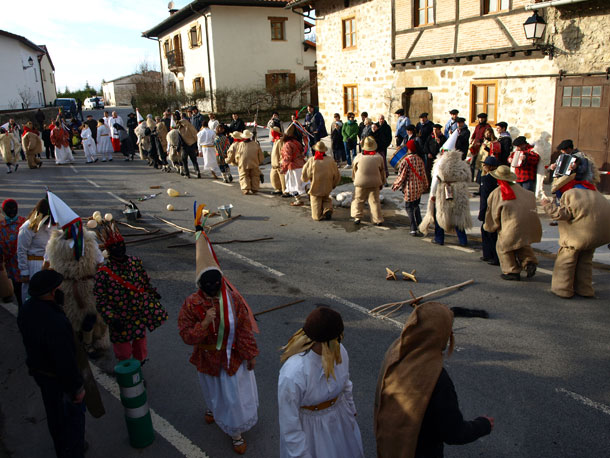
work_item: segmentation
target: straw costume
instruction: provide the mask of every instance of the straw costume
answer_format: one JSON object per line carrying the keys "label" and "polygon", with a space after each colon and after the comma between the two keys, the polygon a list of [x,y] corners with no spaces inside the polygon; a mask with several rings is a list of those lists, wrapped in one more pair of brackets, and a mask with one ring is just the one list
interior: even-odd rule
{"label": "straw costume", "polygon": [[231,436],[234,451],[240,455],[246,452],[246,443],[242,435],[257,423],[258,395],[254,371],[255,359],[259,352],[254,335],[258,328],[250,309],[241,295],[222,273],[212,246],[202,229],[201,217],[204,205],[200,205],[196,211],[195,223],[196,229],[196,283],[198,290],[186,298],[179,313],[178,322],[179,333],[185,343],[194,347],[190,362],[196,366],[199,380],[206,406],[205,419],[208,424],[216,422],[223,432]]}
{"label": "straw costume", "polygon": [[415,307],[408,319],[399,338],[394,341],[386,352],[379,376],[375,398],[374,427],[377,444],[377,457],[382,458],[443,458],[444,444],[467,444],[491,432],[491,421],[483,416],[471,421],[464,421],[452,381],[443,367],[443,353],[449,341],[448,356],[452,352],[454,344],[452,330],[453,314],[445,305],[435,302],[429,302]]}
{"label": "straw costume", "polygon": [[279,127],[273,127],[271,131],[271,135],[273,143],[271,154],[271,165],[270,180],[274,190],[272,194],[279,195],[286,193],[286,175],[280,172],[281,156],[281,151],[284,144],[283,135]]}
{"label": "straw costume", "polygon": [[340,183],[341,177],[336,163],[333,158],[326,155],[327,149],[326,145],[322,142],[318,142],[314,147],[314,156],[309,158],[302,170],[302,182],[312,182],[309,191],[312,216],[312,220],[319,221],[323,219],[327,220],[331,219],[333,208],[330,192]]}
{"label": "straw costume", "polygon": [[260,147],[257,142],[252,141],[253,133],[245,129],[243,133],[235,132],[231,135],[235,138],[242,141],[234,147],[235,143],[229,148],[226,163],[237,165],[239,173],[239,181],[242,192],[245,195],[253,194],[258,192],[260,188],[260,178],[261,174],[259,166],[261,165],[264,159],[264,155]]}
{"label": "straw costume", "polygon": [[384,221],[381,209],[380,197],[380,192],[386,180],[384,161],[383,157],[377,153],[377,145],[373,137],[365,137],[363,144],[363,150],[361,154],[357,155],[353,162],[352,175],[355,187],[354,196],[351,207],[351,215],[354,219],[355,224],[359,224],[364,214],[364,203],[368,200],[371,213],[372,222],[377,225],[381,225]]}
{"label": "straw costume", "polygon": [[540,242],[542,233],[541,223],[537,214],[535,194],[515,184],[517,176],[511,172],[508,166],[501,166],[489,173],[498,181],[498,188],[492,191],[487,200],[487,209],[483,229],[488,232],[497,232],[497,237],[496,249],[502,272],[502,278],[506,280],[520,280],[520,270],[526,270],[528,278],[534,276],[538,262],[530,244]]}
{"label": "straw costume", "polygon": [[65,296],[64,312],[70,321],[73,328],[83,343],[87,352],[93,357],[100,356],[98,352],[103,352],[110,348],[110,343],[107,326],[97,312],[95,297],[93,293],[94,281],[98,266],[104,262],[103,256],[99,249],[95,234],[85,229],[81,219],[70,207],[52,192],[47,192],[51,213],[58,226],[58,230],[53,230],[46,248],[45,258],[49,264],[50,268],[60,273],[64,278],[61,288]]}
{"label": "straw costume", "polygon": [[147,358],[147,331],[151,332],[163,324],[169,316],[159,301],[161,297],[153,286],[140,258],[126,255],[124,241],[110,213],[106,215],[103,220],[97,211],[93,218],[88,224],[95,227],[109,255],[104,265],[99,268],[95,277],[94,291],[97,309],[109,328],[115,356],[120,361],[133,357],[144,363]]}
{"label": "straw costume", "polygon": [[356,412],[352,392],[352,383],[349,376],[349,360],[347,352],[341,343],[344,328],[341,315],[329,307],[321,306],[309,314],[303,327],[296,332],[285,347],[281,359],[283,365],[280,371],[278,385],[278,395],[280,434],[280,457],[321,458],[357,458],[364,457],[360,431],[355,418]]}

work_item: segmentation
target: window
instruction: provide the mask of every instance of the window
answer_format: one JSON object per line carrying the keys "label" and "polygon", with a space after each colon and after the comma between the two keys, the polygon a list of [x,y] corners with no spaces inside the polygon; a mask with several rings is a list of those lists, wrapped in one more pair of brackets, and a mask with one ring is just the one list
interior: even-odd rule
{"label": "window", "polygon": [[278,89],[289,87],[290,88],[294,88],[296,84],[296,76],[294,73],[286,72],[277,72],[273,73],[269,73],[265,75],[265,84],[266,88],[270,93]]}
{"label": "window", "polygon": [[171,94],[176,94],[176,83],[174,82],[169,82],[168,85],[168,92]]}
{"label": "window", "polygon": [[415,0],[415,26],[421,26],[430,25],[434,24],[434,8],[433,4],[434,0]]}
{"label": "window", "polygon": [[285,23],[288,18],[286,17],[267,17],[270,21],[271,31],[271,41],[286,41],[285,28]]}
{"label": "window", "polygon": [[568,107],[597,108],[601,106],[602,86],[564,86],[563,88],[562,107]]}
{"label": "window", "polygon": [[477,121],[477,115],[480,113],[487,113],[488,117],[488,123],[491,125],[495,125],[497,116],[497,81],[488,81],[490,82],[471,83],[471,98],[470,123],[473,124]]}
{"label": "window", "polygon": [[356,26],[355,17],[351,17],[342,20],[342,45],[343,49],[348,49],[356,47]]}
{"label": "window", "polygon": [[347,114],[349,112],[358,113],[358,89],[357,85],[343,85],[343,96],[344,114]]}
{"label": "window", "polygon": [[483,4],[484,14],[494,13],[506,10],[509,10],[509,6],[510,0],[483,0]]}
{"label": "window", "polygon": [[171,42],[170,40],[166,40],[163,42],[164,56],[167,57],[167,55],[171,49]]}
{"label": "window", "polygon": [[50,79],[51,83],[54,83],[54,75],[52,71],[50,74]]}
{"label": "window", "polygon": [[205,95],[205,87],[204,78],[202,77],[198,77],[193,79],[193,92],[200,93],[204,93]]}
{"label": "window", "polygon": [[189,29],[188,35],[189,45],[190,48],[193,48],[201,46],[202,42],[201,26],[199,25],[195,25]]}
{"label": "window", "polygon": [[38,82],[38,77],[36,76],[38,76],[36,71],[34,70],[35,81]]}
{"label": "window", "polygon": [[45,70],[43,69],[41,69],[42,80],[45,81],[46,81],[46,79]]}

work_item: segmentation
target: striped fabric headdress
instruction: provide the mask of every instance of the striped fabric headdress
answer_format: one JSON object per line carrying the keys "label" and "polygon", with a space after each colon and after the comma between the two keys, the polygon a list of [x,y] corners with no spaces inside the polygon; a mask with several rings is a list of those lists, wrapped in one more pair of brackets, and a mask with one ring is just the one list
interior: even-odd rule
{"label": "striped fabric headdress", "polygon": [[313,135],[310,134],[300,122],[295,119],[290,126],[294,126],[300,133],[301,131],[305,155],[309,156],[311,153],[310,141],[309,137],[313,138]]}

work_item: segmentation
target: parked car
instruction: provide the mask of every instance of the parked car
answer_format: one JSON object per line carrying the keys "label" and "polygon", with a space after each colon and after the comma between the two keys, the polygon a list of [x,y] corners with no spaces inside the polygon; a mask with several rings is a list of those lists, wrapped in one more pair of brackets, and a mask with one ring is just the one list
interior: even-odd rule
{"label": "parked car", "polygon": [[83,107],[86,109],[90,110],[95,109],[103,109],[104,107],[104,103],[102,98],[95,96],[97,97],[93,97],[85,99]]}
{"label": "parked car", "polygon": [[76,99],[72,98],[56,98],[53,106],[61,107],[64,114],[69,114],[76,117],[77,110],[77,106]]}

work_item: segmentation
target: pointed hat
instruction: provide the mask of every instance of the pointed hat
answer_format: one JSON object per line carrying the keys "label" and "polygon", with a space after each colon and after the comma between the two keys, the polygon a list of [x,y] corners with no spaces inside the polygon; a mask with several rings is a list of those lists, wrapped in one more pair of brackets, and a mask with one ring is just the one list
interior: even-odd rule
{"label": "pointed hat", "polygon": [[137,122],[139,123],[143,121],[144,119],[140,113],[138,109],[136,109],[136,114]]}
{"label": "pointed hat", "polygon": [[217,261],[209,240],[206,235],[202,232],[196,241],[196,283],[197,287],[202,274],[210,270],[218,270],[222,275],[222,272]]}
{"label": "pointed hat", "polygon": [[80,218],[67,204],[53,193],[49,191],[47,191],[48,200],[51,213],[53,218],[62,229],[64,229],[78,220],[80,220]]}
{"label": "pointed hat", "polygon": [[456,146],[456,142],[458,137],[458,132],[456,129],[451,135],[447,141],[445,142],[441,148],[441,150],[445,151],[454,150]]}

